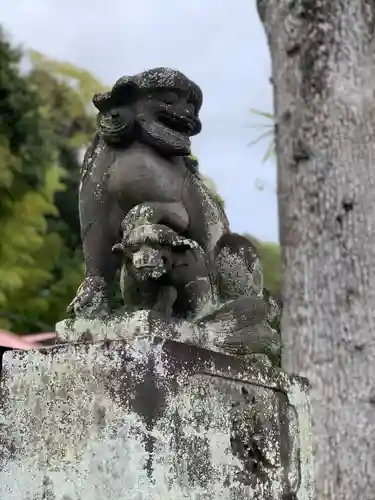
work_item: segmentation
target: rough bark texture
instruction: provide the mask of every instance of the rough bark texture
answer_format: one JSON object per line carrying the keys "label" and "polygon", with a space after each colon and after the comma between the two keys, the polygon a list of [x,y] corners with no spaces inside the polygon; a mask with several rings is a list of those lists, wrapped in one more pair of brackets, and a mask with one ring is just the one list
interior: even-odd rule
{"label": "rough bark texture", "polygon": [[283,295],[285,307],[283,319],[284,369],[307,377],[313,386],[311,391],[315,440],[315,464],[316,496],[317,500],[375,500],[375,490],[375,192],[374,144],[375,128],[375,3],[368,0],[258,0],[258,10],[267,34],[272,58],[275,106],[277,119],[278,189],[281,243],[283,250],[284,274]]}

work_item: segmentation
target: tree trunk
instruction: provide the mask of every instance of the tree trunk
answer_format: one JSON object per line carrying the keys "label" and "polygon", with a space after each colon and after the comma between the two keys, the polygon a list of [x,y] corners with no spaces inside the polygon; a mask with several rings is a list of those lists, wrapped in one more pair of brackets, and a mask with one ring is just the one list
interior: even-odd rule
{"label": "tree trunk", "polygon": [[258,10],[268,38],[272,60],[275,110],[277,121],[278,192],[281,242],[283,259],[283,289],[284,311],[282,325],[284,347],[283,366],[286,370],[308,377],[312,386],[311,393],[314,428],[316,500],[375,500],[375,147],[375,2],[368,0],[258,0]]}

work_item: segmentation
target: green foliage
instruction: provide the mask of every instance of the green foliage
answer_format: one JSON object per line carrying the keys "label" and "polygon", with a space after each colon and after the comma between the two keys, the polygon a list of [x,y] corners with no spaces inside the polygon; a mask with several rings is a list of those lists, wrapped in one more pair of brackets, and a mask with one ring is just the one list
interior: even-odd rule
{"label": "green foliage", "polygon": [[[63,187],[61,181],[63,173],[56,161],[57,157],[51,143],[51,134],[41,111],[41,103],[38,96],[20,72],[19,66],[22,55],[20,51],[12,47],[4,32],[0,30],[0,200],[0,311],[17,314],[23,309],[32,310],[37,314],[44,305],[44,301],[41,297],[41,290],[52,277],[51,270],[56,256],[57,238],[52,235],[47,238],[47,216],[56,214],[56,208],[53,203],[55,193]],[[0,320],[1,327],[9,328],[9,321],[3,317]],[[24,326],[19,324],[20,330]]]}
{"label": "green foliage", "polygon": [[[55,202],[59,215],[58,219],[50,220],[50,229],[54,228],[63,238],[66,245],[74,251],[80,243],[79,232],[79,221],[77,209],[78,188],[80,173],[80,164],[79,153],[89,142],[95,130],[95,117],[92,110],[88,109],[91,101],[87,101],[82,97],[88,95],[94,86],[94,78],[87,76],[87,72],[76,69],[68,64],[55,62],[36,52],[31,52],[34,65],[28,77],[33,88],[37,89],[43,101],[43,109],[44,115],[49,124],[60,166],[64,168],[66,175],[64,180],[65,190],[56,196]],[[73,81],[71,73],[75,76],[83,75],[83,81]],[[103,87],[97,82],[95,91],[100,91]],[[88,90],[84,87],[88,81]]]}
{"label": "green foliage", "polygon": [[71,111],[73,116],[76,110],[78,100],[84,108],[86,112],[92,113],[91,102],[92,98],[95,93],[104,92],[108,90],[102,83],[89,72],[70,63],[65,61],[56,61],[37,51],[33,50],[29,50],[27,54],[34,69],[52,75],[54,80],[68,87],[72,90],[70,101],[72,105]]}
{"label": "green foliage", "polygon": [[279,245],[275,243],[265,242],[261,242],[258,247],[258,249],[260,256],[265,275],[264,278],[264,285],[271,293],[271,294],[277,298],[281,297],[282,276],[281,271],[281,250]]}
{"label": "green foliage", "polygon": [[251,108],[250,111],[251,113],[266,119],[272,123],[264,124],[259,124],[251,126],[251,128],[258,128],[256,129],[265,128],[265,132],[261,133],[257,138],[249,143],[248,146],[252,146],[256,144],[265,138],[269,138],[270,142],[262,161],[265,163],[276,156],[275,132],[276,120],[275,116],[272,114],[264,112]]}
{"label": "green foliage", "polygon": [[77,207],[80,172],[80,154],[90,141],[95,131],[96,123],[94,109],[91,102],[93,94],[106,90],[102,84],[87,71],[76,67],[69,63],[52,60],[34,50],[28,52],[32,67],[28,78],[33,88],[37,89],[42,99],[44,115],[49,124],[58,158],[59,165],[65,170],[64,190],[56,194],[54,201],[58,213],[48,219],[49,234],[58,234],[61,242],[58,260],[54,268],[54,281],[45,293],[47,306],[42,319],[52,326],[58,320],[65,316],[67,303],[72,299],[83,276],[83,258],[81,248],[79,216]]}
{"label": "green foliage", "polygon": [[[245,235],[251,240],[259,252],[264,272],[264,285],[276,299],[281,299],[281,252],[280,247],[277,243],[263,242],[259,241],[255,238],[249,235]],[[255,115],[262,117],[271,123],[254,125],[252,128],[263,128],[267,129],[253,141],[249,142],[249,146],[253,146],[265,138],[270,139],[269,145],[263,158],[263,163],[275,158],[276,154],[275,129],[276,125],[276,118],[273,114],[264,112],[251,108],[250,112]]]}
{"label": "green foliage", "polygon": [[[93,93],[108,90],[88,72],[69,63],[55,61],[35,51],[29,51],[25,54],[13,47],[2,31],[0,45],[0,256],[0,326],[19,331],[31,331],[53,327],[56,321],[64,317],[67,305],[74,295],[83,275],[83,261],[81,249],[79,220],[77,207],[80,170],[80,154],[90,141],[95,130],[95,113],[91,101]],[[21,74],[19,67],[23,55],[28,55],[31,68],[28,74]]]}
{"label": "green foliage", "polygon": [[282,275],[281,270],[281,250],[278,243],[264,242],[258,240],[249,234],[244,234],[254,245],[259,253],[263,269],[264,277],[264,287],[277,299],[281,298]]}

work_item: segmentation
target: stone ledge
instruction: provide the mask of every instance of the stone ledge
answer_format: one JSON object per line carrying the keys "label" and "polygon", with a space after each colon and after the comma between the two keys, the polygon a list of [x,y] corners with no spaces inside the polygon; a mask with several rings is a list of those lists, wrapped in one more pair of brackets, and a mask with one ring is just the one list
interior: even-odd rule
{"label": "stone ledge", "polygon": [[56,331],[60,341],[77,342],[124,339],[149,339],[156,336],[166,339],[171,339],[211,350],[220,353],[228,354],[228,350],[225,345],[232,335],[240,331],[249,352],[255,354],[267,355],[266,353],[277,354],[280,343],[279,334],[271,329],[263,328],[258,329],[252,325],[248,326],[246,316],[244,321],[240,319],[235,319],[236,315],[231,316],[231,308],[230,303],[227,311],[225,307],[218,309],[213,313],[195,322],[167,318],[151,310],[140,310],[130,313],[125,313],[104,317],[86,319],[82,318],[64,320],[56,325]]}

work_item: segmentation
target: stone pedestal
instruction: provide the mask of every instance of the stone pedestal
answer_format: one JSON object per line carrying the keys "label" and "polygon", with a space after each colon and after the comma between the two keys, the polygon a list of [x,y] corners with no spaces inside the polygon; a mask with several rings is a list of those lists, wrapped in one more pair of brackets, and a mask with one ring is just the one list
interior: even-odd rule
{"label": "stone pedestal", "polygon": [[67,343],[37,351],[13,351],[4,353],[1,378],[0,409],[0,499],[5,500],[246,500],[312,500],[312,478],[310,420],[306,380],[290,377],[260,361],[240,359],[207,349],[174,340],[153,337],[105,340],[84,340]]}

